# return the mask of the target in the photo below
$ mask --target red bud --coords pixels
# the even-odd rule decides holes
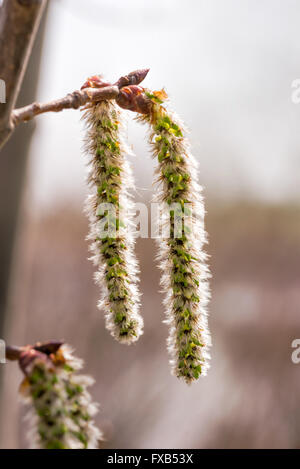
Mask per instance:
[[[152,103],[150,99],[146,95],[144,92],[144,88],[137,86],[134,85],[121,88],[118,96],[116,99],[117,104],[122,108],[136,112],[144,114],[149,114],[151,109]]]

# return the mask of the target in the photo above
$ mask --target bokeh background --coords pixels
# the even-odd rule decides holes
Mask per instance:
[[[34,100],[47,101],[79,88],[89,75],[101,73],[110,81],[136,68],[151,67],[144,85],[155,90],[166,86],[173,107],[187,123],[194,152],[200,164],[199,179],[204,188],[211,271],[213,275],[211,285],[210,324],[213,341],[211,369],[207,377],[189,387],[170,375],[166,348],[167,326],[161,323],[164,317],[153,239],[138,239],[136,249],[141,269],[142,312],[145,320],[145,333],[136,345],[128,347],[117,344],[105,330],[103,315],[96,308],[99,292],[92,279],[93,273],[85,240],[88,229],[83,207],[86,191],[86,156],[81,152],[84,130],[79,110],[39,116],[34,123],[19,127],[0,158],[1,277],[8,286],[1,293],[2,338],[8,343],[23,344],[54,338],[64,338],[86,362],[86,370],[97,379],[91,393],[102,405],[96,421],[106,434],[105,448],[296,448],[300,446],[300,412],[298,402],[300,387],[300,366],[291,362],[292,340],[300,337],[300,131],[300,105],[292,103],[292,81],[300,77],[300,3],[296,0],[153,0],[149,2],[142,0],[50,0],[19,98],[19,105]],[[0,442],[1,448],[27,448],[23,408],[18,404],[17,392],[22,376],[15,364],[0,365],[2,380]],[[135,201],[149,203],[153,194],[152,181],[154,166],[146,144],[145,129],[137,125],[128,112],[128,137],[136,156],[130,157],[136,182]],[[16,193],[21,193],[21,204],[16,199]],[[18,176],[12,183],[12,169]]]

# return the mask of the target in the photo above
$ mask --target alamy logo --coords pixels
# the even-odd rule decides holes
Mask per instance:
[[[292,91],[293,89],[291,96],[291,100],[293,104],[299,104],[300,102],[300,79],[298,78],[296,79],[294,79],[291,85]]]
[[[6,88],[5,81],[1,79],[0,80],[0,103],[6,103]],[[1,7],[1,3],[0,5]]]
[[[134,237],[149,238],[148,215],[148,207],[142,203],[138,203],[134,204],[134,210],[138,213],[133,217],[132,224],[121,221],[127,219],[129,214],[124,203],[117,209],[115,205],[111,203],[100,203],[97,207],[97,215],[100,220],[96,222],[97,234],[97,239],[116,238],[119,230],[123,233],[131,233]],[[178,203],[167,204],[151,203],[151,238],[180,238],[193,232],[193,217],[196,217],[192,210],[192,205],[189,203],[182,204]]]
[[[291,355],[291,359],[294,364],[299,364],[300,362],[300,339],[294,339],[292,342],[291,347],[295,349],[292,353]]]
[[[6,346],[5,341],[0,339],[0,364],[5,364],[6,362]]]

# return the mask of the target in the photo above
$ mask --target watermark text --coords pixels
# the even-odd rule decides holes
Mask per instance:
[[[0,339],[0,364],[5,364],[6,362],[6,345],[4,340]]]
[[[6,88],[5,81],[2,79],[0,79],[0,103],[6,103]]]

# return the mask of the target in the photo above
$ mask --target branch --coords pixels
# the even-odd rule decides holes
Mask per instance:
[[[51,101],[43,104],[35,102],[27,106],[17,109],[12,112],[11,120],[14,127],[20,123],[28,121],[40,114],[48,112],[59,112],[65,109],[76,109],[90,102],[94,102],[116,98],[119,93],[119,88],[116,86],[109,86],[102,88],[87,88],[83,90],[77,90],[60,99]]]
[[[0,8],[0,78],[5,81],[6,89],[6,104],[0,104],[0,148],[13,132],[13,125],[11,119],[11,114],[16,102],[35,38],[43,11],[46,4],[46,0],[4,0],[3,4]]]
[[[59,112],[65,109],[76,109],[89,103],[93,103],[105,100],[115,99],[120,106],[130,110],[130,107],[123,106],[124,97],[122,100],[123,91],[139,88],[141,90],[137,85],[142,82],[148,73],[149,69],[143,69],[132,72],[127,75],[122,77],[113,85],[102,80],[100,76],[93,76],[87,80],[80,90],[76,90],[62,98],[45,103],[39,103],[35,102],[22,108],[16,109],[10,113],[9,130],[10,134],[16,126],[22,122],[26,122],[32,119],[37,115],[48,112]],[[1,141],[1,132],[0,135],[0,148],[2,143]]]
[[[40,352],[46,355],[51,355],[52,353],[56,353],[59,348],[63,345],[64,341],[48,341],[50,342],[41,343],[39,342],[34,345],[29,345],[20,347],[18,346],[6,346],[5,351],[6,359],[12,361],[19,360],[23,352],[28,352],[33,351]]]
[[[19,359],[21,354],[24,349],[24,347],[10,346],[6,346],[5,352],[7,360],[14,361]]]

